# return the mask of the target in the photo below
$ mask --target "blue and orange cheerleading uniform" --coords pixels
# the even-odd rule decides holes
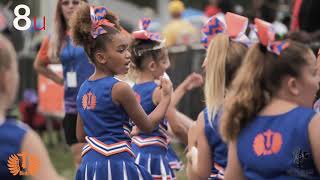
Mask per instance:
[[[206,107],[203,111],[204,115],[204,120],[205,124],[204,129],[207,140],[210,147],[212,160],[212,166],[211,170],[210,179],[224,179],[224,171],[227,165],[227,158],[228,150],[227,146],[223,141],[220,135],[219,130],[219,125],[221,113],[221,111],[220,111],[213,116],[211,121],[210,119],[209,121],[208,111]]]
[[[309,141],[308,130],[308,126],[315,113],[312,109],[301,107],[296,107],[288,112],[278,115],[262,116],[258,116],[240,132],[237,141],[237,151],[239,160],[245,175],[248,179],[288,179],[292,180],[299,179],[320,179],[320,177],[315,166]]]
[[[168,140],[167,129],[167,122],[164,118],[157,127],[149,134],[141,132],[137,136],[132,137],[132,144],[133,150],[136,155],[136,163],[137,163],[145,167],[149,173],[153,176],[154,179],[174,179],[174,174],[170,167],[169,162],[167,158]],[[133,89],[136,94],[138,100],[146,113],[146,114],[150,114],[157,106],[153,103],[152,96],[158,85],[153,81],[133,85]]]
[[[129,122],[129,118],[122,106],[114,103],[112,99],[112,87],[120,81],[113,77],[105,77],[97,80],[86,80],[81,87],[77,99],[77,106],[81,119],[83,120],[84,130],[87,136],[86,137],[87,144],[83,148],[81,164],[77,172],[76,178],[77,180],[88,179],[121,179],[125,180],[148,179],[152,179],[149,173],[141,166],[137,165],[134,161],[135,156],[131,148],[131,139],[130,135],[131,127]]]
[[[18,180],[23,179],[23,176],[18,175],[14,176],[14,175],[10,173],[9,169],[7,164],[8,164],[9,157],[12,155],[17,155],[22,152],[21,151],[23,140],[28,130],[28,126],[24,124],[13,119],[8,119],[0,123],[0,148],[1,146],[0,154],[0,179],[13,180]],[[19,164],[20,160],[18,160]]]

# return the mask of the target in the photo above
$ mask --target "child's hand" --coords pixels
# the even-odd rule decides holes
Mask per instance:
[[[193,147],[188,152],[186,156],[188,161],[192,165],[192,169],[195,171],[196,171],[198,164],[197,166],[198,158],[198,150],[195,146],[191,146]]]
[[[197,73],[193,73],[191,74],[185,79],[183,83],[185,84],[185,90],[189,91],[195,88],[199,87],[203,85],[203,79],[201,75]]]
[[[172,85],[171,81],[162,77],[160,79],[161,95],[161,99],[164,99],[169,97],[170,98],[171,98],[172,90],[173,92]]]
[[[136,126],[135,125],[132,129],[131,133],[130,134],[131,136],[135,136],[139,134],[140,132],[139,128]]]

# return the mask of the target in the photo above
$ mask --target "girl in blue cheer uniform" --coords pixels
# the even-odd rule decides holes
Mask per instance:
[[[0,148],[1,146],[0,155],[0,179],[11,180],[16,180],[23,179],[23,174],[28,173],[32,175],[30,179],[46,179],[50,180],[61,179],[56,172],[53,167],[48,156],[48,154],[39,136],[31,129],[24,124],[14,119],[6,118],[6,112],[11,106],[15,99],[18,88],[19,79],[18,68],[18,64],[16,58],[16,54],[12,45],[7,39],[0,34],[0,99],[1,97],[0,106]],[[28,161],[22,157],[29,157]]]
[[[167,49],[165,47],[164,41],[160,39],[159,33],[152,33],[146,30],[151,21],[148,17],[141,20],[142,30],[133,32],[132,34],[134,38],[132,45],[133,60],[134,69],[137,75],[133,89],[139,102],[142,106],[145,112],[149,114],[156,108],[161,100],[160,89],[155,80],[159,79],[159,77],[164,75],[165,72],[170,65]],[[133,149],[137,156],[136,159],[136,163],[144,166],[153,177],[155,179],[174,179],[174,174],[169,165],[169,162],[167,158],[168,138],[167,129],[168,131],[168,123],[166,119],[163,119],[157,128],[154,128],[151,134],[147,134],[139,131],[132,136],[132,143]]]
[[[87,142],[83,149],[81,163],[76,175],[76,179],[119,179],[127,180],[144,179],[153,179],[145,169],[134,162],[135,155],[132,151],[130,143],[131,142],[129,117],[143,132],[151,132],[159,123],[162,119],[170,102],[172,87],[169,81],[161,79],[161,101],[155,110],[147,116],[136,99],[133,91],[127,83],[119,81],[114,75],[122,74],[126,74],[128,70],[131,57],[129,50],[130,39],[126,34],[122,33],[118,18],[104,7],[94,7],[84,3],[75,13],[71,20],[71,31],[74,43],[83,46],[91,62],[95,67],[95,72],[89,79],[84,82],[80,88],[77,99],[78,118],[77,127],[77,136],[79,141]]]
[[[220,118],[224,101],[225,93],[230,87],[231,82],[235,76],[238,69],[241,66],[242,60],[245,55],[247,48],[244,40],[248,40],[244,34],[248,23],[248,18],[227,12],[225,16],[226,26],[214,15],[202,29],[206,37],[203,41],[206,48],[208,45],[207,56],[204,62],[205,72],[205,89],[204,89],[206,104],[206,108],[199,114],[196,127],[192,128],[189,135],[190,139],[189,148],[189,155],[192,166],[189,162],[188,174],[190,179],[224,179],[224,170],[227,165],[227,146],[222,140],[219,130]],[[193,162],[191,156],[195,156]]]
[[[225,174],[225,179],[320,179],[320,145],[319,141],[320,133],[319,129],[320,125],[320,116],[312,110],[312,106],[316,93],[319,88],[319,77],[316,66],[316,59],[311,49],[300,43],[288,40],[282,41],[274,41],[274,35],[271,24],[256,18],[255,23],[260,41],[249,49],[243,64],[240,69],[232,84],[232,91],[228,93],[221,120],[221,131],[223,138],[229,142],[228,161],[228,165]]]
[[[170,167],[170,160],[177,161],[173,150],[170,151],[171,158],[169,161],[167,154],[169,146],[168,129],[169,124],[171,129],[185,144],[187,141],[187,131],[189,118],[178,112],[175,108],[176,105],[187,91],[200,86],[202,83],[202,78],[200,74],[192,73],[178,86],[174,93],[169,110],[166,115],[166,119],[163,120],[159,127],[155,128],[151,134],[146,134],[142,132],[137,132],[133,138],[133,144],[134,150],[137,155],[136,162],[145,167],[152,175],[154,179],[163,178],[174,179],[174,173]],[[132,58],[134,67],[133,70],[137,76],[133,88],[136,93],[137,97],[145,111],[148,115],[158,104],[161,99],[159,95],[160,91],[158,86],[156,83],[160,76],[164,75],[170,64],[167,50],[165,46],[165,41],[160,39],[159,33],[150,33],[147,29],[151,21],[151,18],[143,18],[140,22],[140,26],[142,30],[133,32],[134,41],[132,46],[133,58]]]

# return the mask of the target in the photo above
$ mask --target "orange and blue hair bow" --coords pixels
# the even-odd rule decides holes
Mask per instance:
[[[289,46],[289,42],[285,41],[275,41],[275,32],[271,24],[258,18],[255,18],[255,24],[257,31],[257,33],[260,43],[267,48],[268,51],[273,53],[277,55],[280,55],[282,51],[288,47]]]
[[[91,35],[94,39],[98,37],[99,35],[107,33],[107,30],[104,29],[103,26],[109,27],[113,27],[116,25],[108,20],[104,17],[108,14],[109,10],[107,10],[107,8],[100,6],[96,7],[92,6],[90,6],[90,15],[92,24],[91,27]]]
[[[227,12],[225,16],[226,24],[225,24],[215,16],[211,17],[205,25],[203,26],[202,31],[203,32],[205,36],[201,41],[201,42],[206,49],[214,36],[215,37],[218,34],[222,33],[226,33],[231,39],[232,40],[242,43],[248,46],[252,43],[250,41],[249,39],[245,34],[246,29],[248,25],[248,18],[238,15],[233,13]]]
[[[141,18],[139,22],[139,26],[140,30],[138,31],[134,31],[132,34],[132,36],[136,39],[146,40],[150,40],[160,42],[162,42],[161,38],[160,33],[153,33],[147,30],[149,26],[151,23],[151,19],[149,18]]]

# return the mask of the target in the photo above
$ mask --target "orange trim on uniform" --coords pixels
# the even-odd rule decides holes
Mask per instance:
[[[134,153],[131,151],[130,146],[131,148],[130,144],[125,141],[120,142],[112,144],[109,144],[109,145],[102,142],[95,138],[86,136],[86,140],[88,143],[88,145],[84,146],[82,154],[83,157],[88,151],[92,149],[101,154],[106,156],[110,156],[116,154],[123,153],[121,152],[126,152],[130,154],[131,156],[135,157]]]
[[[157,137],[143,138],[139,136],[135,136],[132,138],[132,142],[140,147],[148,146],[152,145],[156,145],[161,146],[165,148],[167,148],[168,144],[166,140],[160,137],[156,136]]]

